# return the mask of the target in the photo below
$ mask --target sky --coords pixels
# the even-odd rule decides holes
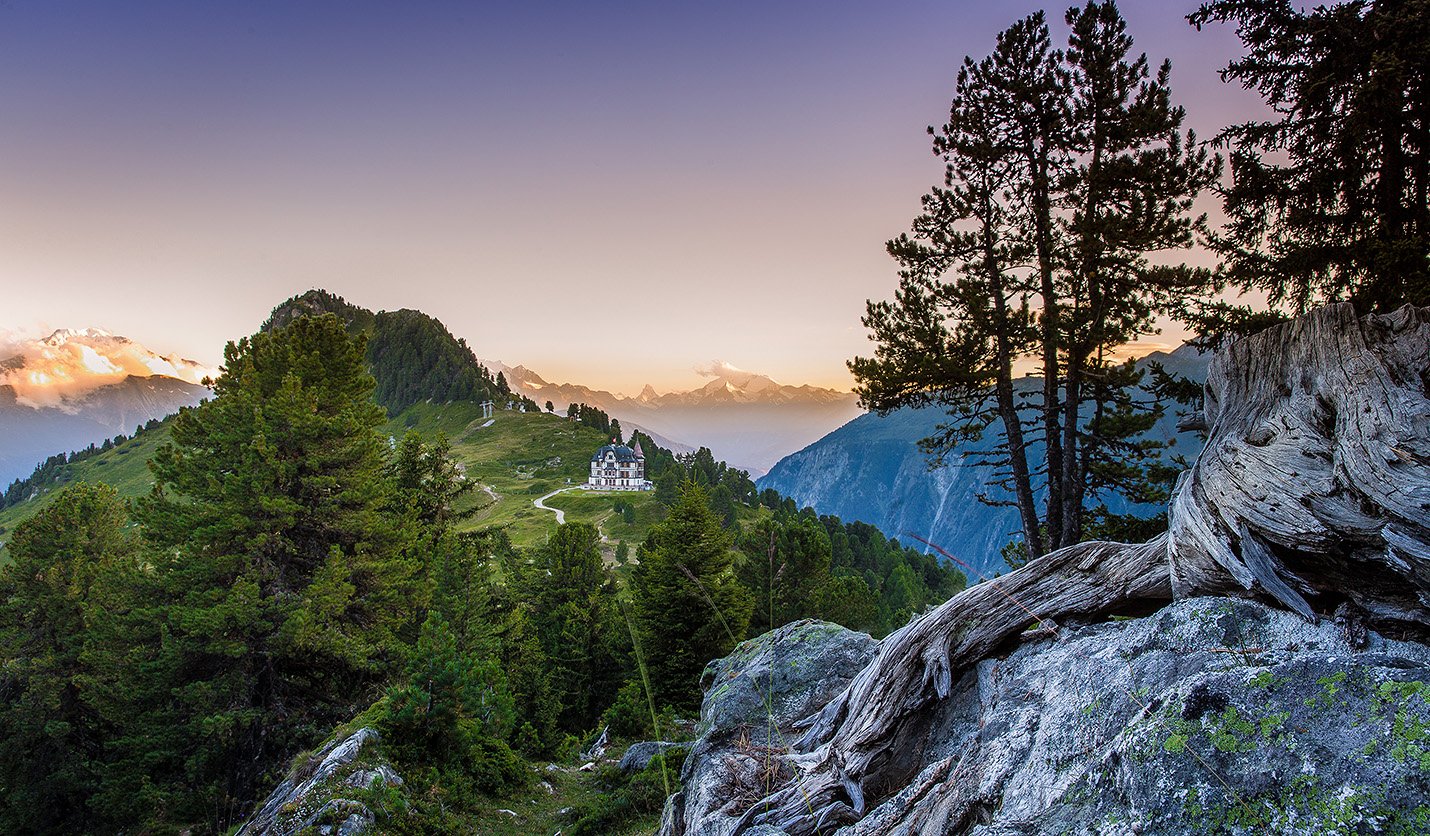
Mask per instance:
[[[904,0],[878,2],[471,2],[259,0],[147,2],[6,0],[0,14],[0,334],[43,336],[49,329],[98,327],[210,366],[221,361],[223,342],[251,333],[283,298],[320,286],[372,310],[415,308],[438,317],[482,358],[529,366],[547,379],[627,392],[691,388],[715,359],[783,381],[850,388],[846,359],[873,350],[859,321],[866,299],[890,298],[898,278],[882,244],[908,227],[924,191],[942,177],[924,128],[944,121],[961,59],[990,52],[996,33],[1039,4]],[[1255,97],[1218,79],[1216,71],[1240,50],[1225,26],[1197,32],[1183,20],[1196,2],[1139,0],[1120,4],[1138,49],[1173,62],[1173,94],[1202,136],[1259,111]],[[1056,41],[1064,38],[1061,4],[1049,7]]]

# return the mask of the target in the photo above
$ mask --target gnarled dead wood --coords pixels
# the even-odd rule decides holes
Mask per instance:
[[[1145,544],[1085,543],[1058,551],[994,581],[972,587],[886,639],[877,657],[809,725],[793,756],[804,777],[751,808],[734,832],[764,822],[801,836],[853,821],[919,773],[928,719],[962,673],[1039,620],[1100,617],[1194,594],[1229,594],[1269,598],[1311,619],[1350,600],[1377,623],[1430,624],[1430,309],[1405,308],[1393,314],[1357,319],[1349,305],[1333,305],[1239,342],[1214,361],[1207,384],[1204,416],[1211,433],[1197,464],[1180,479],[1169,509],[1169,532]]]

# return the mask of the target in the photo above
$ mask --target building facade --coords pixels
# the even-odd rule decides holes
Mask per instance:
[[[653,483],[645,478],[645,458],[638,441],[634,448],[613,442],[600,448],[591,458],[589,477],[583,488],[598,490],[640,491],[653,489]]]

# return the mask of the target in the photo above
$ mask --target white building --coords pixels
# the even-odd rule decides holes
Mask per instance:
[[[633,491],[653,489],[653,483],[645,478],[645,458],[638,441],[633,449],[625,445],[612,443],[602,447],[592,455],[588,480],[583,487],[587,489]]]

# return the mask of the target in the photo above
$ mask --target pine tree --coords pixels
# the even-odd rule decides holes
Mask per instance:
[[[98,821],[113,827],[114,820],[90,804],[106,768],[105,740],[114,730],[99,711],[103,657],[121,655],[124,648],[106,645],[102,622],[112,610],[122,608],[140,568],[135,539],[125,530],[126,512],[115,491],[108,486],[77,483],[63,488],[51,504],[17,527],[8,544],[12,562],[0,572],[0,830],[7,832],[82,832],[94,830]]]
[[[828,534],[813,516],[799,515],[794,517],[778,516],[763,518],[739,537],[739,545],[745,559],[737,568],[737,576],[753,596],[754,606],[749,628],[750,635],[757,635],[794,620],[817,615],[812,596],[829,580],[831,549]]]
[[[558,742],[557,727],[561,706],[549,660],[544,651],[527,604],[518,604],[511,613],[501,638],[503,666],[513,698],[519,727],[515,740],[517,747],[530,756],[549,753],[554,750]]]
[[[494,656],[475,656],[461,647],[456,636],[440,613],[434,612],[426,618],[407,667],[404,683],[389,690],[389,704],[384,725],[393,745],[410,764],[461,764],[470,748],[481,738],[502,741],[511,733],[515,715],[512,698]]]
[[[935,152],[946,162],[945,183],[926,195],[911,232],[887,244],[899,264],[901,281],[893,302],[870,302],[864,321],[877,345],[875,356],[850,361],[862,403],[883,414],[904,406],[944,405],[953,419],[922,444],[937,463],[994,424],[1006,443],[994,462],[1010,498],[989,497],[989,501],[1018,507],[1026,550],[1034,556],[1082,540],[1091,487],[1142,491],[1147,474],[1141,467],[1101,470],[1116,482],[1093,482],[1088,474],[1109,456],[1137,466],[1147,458],[1131,437],[1156,420],[1158,405],[1134,404],[1144,414],[1140,425],[1124,414],[1107,417],[1129,402],[1110,381],[1117,377],[1112,349],[1151,329],[1155,314],[1177,310],[1210,285],[1207,272],[1153,264],[1148,254],[1187,248],[1205,223],[1190,212],[1192,198],[1215,179],[1219,165],[1182,132],[1183,111],[1171,104],[1167,63],[1152,74],[1145,56],[1133,56],[1123,20],[1112,2],[1090,2],[1067,13],[1069,49],[1055,52],[1042,13],[1023,19],[999,35],[992,56],[962,65],[947,125],[933,130]],[[1018,392],[1013,383],[1013,363],[1024,356],[1041,362],[1039,391]]]
[[[353,338],[335,316],[299,317],[286,326],[229,344],[213,400],[181,413],[173,422],[172,443],[161,448],[150,465],[157,481],[153,494],[135,505],[135,515],[156,550],[154,613],[165,637],[152,657],[133,671],[130,739],[154,735],[119,773],[133,788],[154,784],[170,794],[160,815],[169,822],[202,821],[219,830],[249,810],[268,774],[295,750],[312,743],[368,700],[402,654],[397,635],[411,617],[416,570],[402,555],[399,530],[385,512],[393,502],[383,471],[384,438],[376,432],[384,413],[372,400],[373,380],[364,369],[362,338]]]
[[[626,629],[616,608],[616,586],[612,574],[604,567],[596,527],[585,523],[562,524],[547,542],[535,550],[532,572],[525,585],[543,651],[551,664],[552,682],[561,705],[558,725],[564,732],[579,733],[591,727],[624,681]]]
[[[1430,305],[1430,37],[1430,4],[1423,0],[1360,0],[1301,8],[1283,0],[1218,0],[1204,4],[1188,18],[1198,28],[1210,22],[1233,22],[1248,52],[1222,69],[1222,78],[1259,92],[1276,116],[1228,126],[1215,139],[1231,148],[1232,183],[1221,192],[1229,221],[1213,243],[1226,260],[1229,280],[1241,287],[1265,289],[1271,301],[1299,311],[1322,300],[1350,299],[1364,310],[1389,310],[1405,303]]]
[[[687,481],[665,521],[655,526],[638,551],[639,561],[631,577],[632,605],[656,701],[685,711],[699,706],[699,675],[710,660],[726,654],[746,631],[754,604],[750,593],[734,578],[732,541],[711,510],[705,490]]]

